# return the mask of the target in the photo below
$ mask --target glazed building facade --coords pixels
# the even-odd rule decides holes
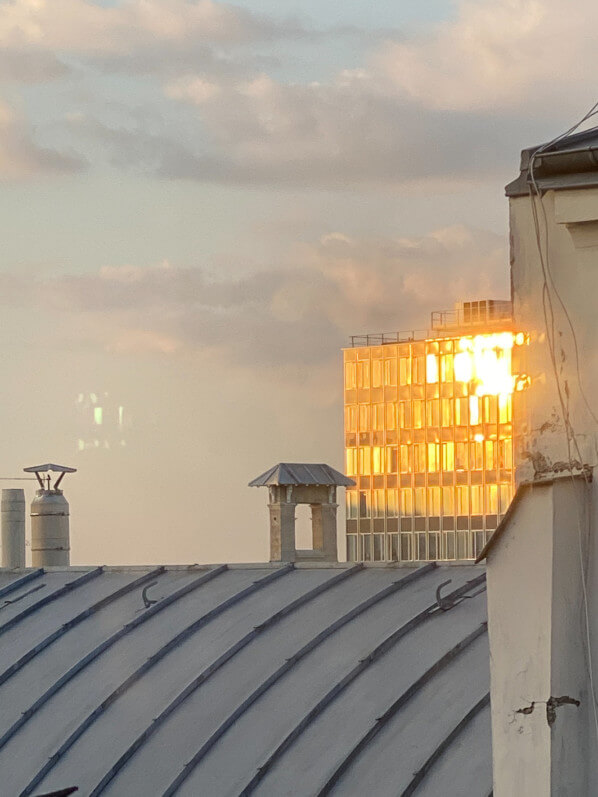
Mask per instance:
[[[347,489],[346,524],[347,558],[351,561],[397,561],[462,560],[475,558],[506,511],[514,490],[512,394],[526,385],[527,378],[513,373],[520,369],[516,352],[527,340],[512,328],[510,302],[488,300],[459,304],[455,311],[432,314],[432,332],[352,337],[352,346],[344,350],[344,386],[346,474],[355,480],[356,487]]]

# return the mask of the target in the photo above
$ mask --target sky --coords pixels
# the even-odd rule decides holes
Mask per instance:
[[[597,4],[578,0],[566,7],[555,0],[343,0],[186,0],[0,0],[0,261],[2,486],[24,486],[29,500],[35,485],[9,481],[29,465],[52,461],[78,468],[63,484],[71,506],[72,563],[141,563],[259,561],[268,558],[267,496],[246,483],[278,461],[323,462],[343,468],[341,350],[352,334],[426,328],[431,310],[449,309],[456,300],[508,297],[508,209],[503,186],[517,175],[520,149],[551,139],[568,127],[595,101]]]

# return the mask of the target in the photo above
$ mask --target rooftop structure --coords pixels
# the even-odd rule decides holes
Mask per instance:
[[[75,786],[85,795],[242,795],[411,794],[450,797],[489,793],[492,786],[490,737],[489,680],[484,572],[482,567],[294,565],[288,563],[201,567],[105,568],[59,568],[0,572],[0,761],[3,794],[36,795]]]
[[[316,559],[328,561],[337,561],[337,554],[336,491],[338,486],[354,486],[355,482],[326,464],[279,463],[250,482],[249,486],[267,486],[269,494],[270,532],[270,561],[297,561],[303,559]],[[296,508],[297,504],[308,504],[311,509],[312,541],[313,547],[309,550],[297,549],[295,532]]]
[[[352,561],[409,561],[473,559],[479,554],[511,502],[514,483],[513,455],[512,394],[527,385],[520,354],[527,341],[525,334],[514,331],[508,301],[461,302],[452,313],[433,313],[438,330],[432,337],[395,343],[355,346],[344,350],[345,388],[345,446],[347,475],[356,479],[356,487],[347,489],[347,558]]]

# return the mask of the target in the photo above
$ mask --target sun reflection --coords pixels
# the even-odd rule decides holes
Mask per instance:
[[[505,396],[522,389],[530,382],[528,376],[512,373],[512,351],[515,346],[522,346],[528,341],[523,333],[502,332],[493,334],[482,334],[471,337],[461,337],[458,342],[459,351],[455,356],[455,377],[457,381],[469,383],[472,391],[478,397],[488,395]]]

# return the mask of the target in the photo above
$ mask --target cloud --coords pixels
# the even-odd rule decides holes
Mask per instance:
[[[484,110],[492,112],[522,110],[553,114],[555,98],[566,109],[579,113],[593,101],[595,93],[592,77],[598,64],[595,39],[592,33],[598,24],[598,5],[590,0],[578,0],[572,13],[563,13],[563,3],[556,0],[460,0],[455,19],[441,24],[431,32],[412,39],[387,44],[377,56],[377,67],[399,94],[421,102],[425,107],[440,110]]]
[[[24,120],[11,108],[0,100],[0,180],[10,180],[26,178],[42,174],[48,175],[75,172],[83,169],[83,162],[76,156],[64,154],[36,145],[33,140],[30,129]]]
[[[291,82],[280,77],[289,63],[282,47],[262,53],[262,46],[294,39],[311,48],[324,35],[358,35],[352,28],[318,31],[300,18],[276,18],[213,0],[127,0],[107,6],[84,0],[16,0],[0,4],[0,43],[9,55],[17,51],[55,59],[54,70],[59,75],[62,63],[85,65],[77,74],[84,84],[89,72],[118,70],[130,78],[129,91],[144,74],[152,78],[141,83],[140,102],[163,116],[161,122],[152,126],[125,113],[109,113],[106,98],[67,123],[75,141],[88,142],[90,159],[103,152],[114,166],[168,178],[232,184],[349,189],[410,184],[431,180],[448,183],[510,177],[514,151],[545,136],[548,119],[555,134],[590,100],[597,57],[588,32],[598,20],[598,5],[580,0],[581,13],[565,15],[555,0],[460,0],[454,18],[415,36],[400,36],[393,30],[383,43],[379,31],[371,32],[370,53],[359,69],[341,70],[324,82]],[[31,79],[42,70],[31,66]]]
[[[60,321],[64,341],[83,339],[88,346],[104,348],[117,353],[140,352],[168,355],[194,351],[244,369],[260,367],[275,374],[280,367],[313,367],[332,362],[351,334],[426,328],[431,310],[449,308],[456,299],[505,297],[506,249],[500,236],[459,226],[438,230],[420,238],[358,239],[335,232],[305,246],[284,269],[266,269],[239,279],[219,278],[198,268],[183,268],[164,263],[148,269],[133,266],[107,267],[88,275],[68,275],[36,281],[4,273],[0,280],[0,300],[32,310],[44,310]]]
[[[204,75],[176,79],[165,88],[171,99],[188,102],[198,109],[194,120],[186,119],[185,129],[196,127],[196,137],[178,136],[164,124],[161,130],[132,122],[110,125],[89,115],[72,124],[72,134],[99,144],[116,167],[150,172],[162,178],[241,185],[259,185],[352,190],[358,187],[391,186],[439,179],[453,183],[486,179],[489,174],[502,176],[513,164],[513,141],[531,127],[529,120],[495,119],[485,114],[429,110],[407,99],[399,103],[357,75],[346,76],[335,84],[281,84],[264,74],[243,82],[219,80]]]
[[[15,0],[0,4],[0,45],[10,49],[15,47],[87,57],[124,57],[148,55],[155,49],[162,55],[165,43],[175,53],[189,47],[197,48],[207,44],[218,46],[237,46],[255,42],[302,36],[308,33],[296,19],[289,17],[279,20],[226,3],[209,0],[125,0],[116,4],[104,5],[87,0]]]

